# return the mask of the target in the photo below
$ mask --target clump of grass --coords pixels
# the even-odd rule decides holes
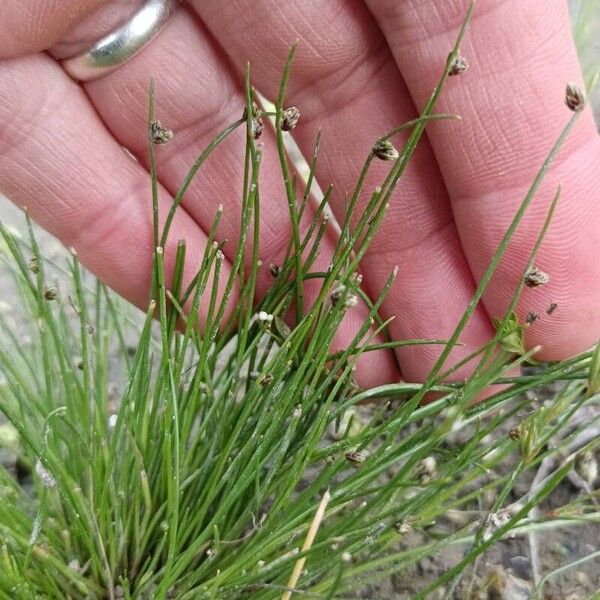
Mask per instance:
[[[67,268],[44,261],[30,226],[25,242],[2,227],[4,253],[31,318],[27,326],[36,346],[25,351],[18,333],[4,321],[0,330],[0,408],[19,436],[13,449],[31,482],[23,485],[5,468],[0,468],[0,594],[6,598],[239,598],[342,597],[352,587],[403,568],[456,544],[466,550],[458,564],[424,586],[417,599],[444,585],[450,591],[477,557],[506,534],[597,521],[599,516],[591,495],[536,519],[528,516],[572,469],[577,455],[593,450],[600,441],[593,440],[558,465],[523,497],[508,501],[518,479],[561,451],[546,442],[568,426],[570,417],[583,406],[597,402],[599,357],[591,352],[518,378],[506,374],[531,358],[522,348],[522,326],[512,314],[524,282],[516,291],[506,316],[498,321],[496,338],[477,353],[481,365],[466,382],[449,384],[443,363],[461,334],[551,162],[580,113],[574,113],[532,185],[457,328],[424,384],[398,384],[360,391],[352,381],[353,365],[360,355],[377,347],[365,338],[372,324],[385,331],[377,310],[398,273],[393,272],[359,333],[345,350],[331,355],[331,341],[345,313],[363,296],[356,271],[428,121],[436,117],[435,104],[458,56],[466,20],[440,81],[419,118],[409,124],[410,136],[399,152],[391,152],[393,132],[373,144],[392,159],[390,171],[354,227],[350,223],[375,151],[369,154],[351,199],[331,268],[324,274],[311,270],[324,230],[325,196],[307,233],[299,231],[300,214],[309,198],[317,152],[302,200],[298,200],[284,145],[285,90],[292,59],[286,65],[275,113],[276,134],[293,233],[285,262],[271,269],[275,276],[270,291],[256,302],[255,287],[258,270],[261,148],[256,145],[252,88],[246,76],[247,107],[243,118],[223,131],[200,155],[178,193],[164,229],[159,231],[154,143],[168,142],[166,130],[155,121],[151,90],[149,120],[155,237],[152,291],[146,316],[139,328],[127,318],[121,302],[82,270],[74,253]],[[191,286],[182,289],[185,241],[179,242],[172,281],[167,285],[163,251],[174,212],[205,159],[232,130],[245,125],[247,130],[240,239],[223,297],[217,293],[223,257],[216,235],[221,212],[217,213],[203,259]],[[561,392],[544,407],[526,416],[511,434],[497,434],[517,415],[523,415],[532,401],[522,392],[556,381],[566,382]],[[494,492],[493,506],[467,523],[437,525],[449,513],[473,508],[484,494]],[[303,284],[308,278],[320,280],[319,296],[311,307],[304,304]],[[356,420],[358,402],[383,397],[364,423]],[[406,548],[401,542],[410,530],[428,533],[421,544]],[[469,429],[470,437],[449,451],[448,442],[457,430]],[[483,404],[472,404],[482,389],[497,385],[499,390]],[[558,196],[558,192],[523,276],[533,263]],[[202,298],[208,305],[206,322],[201,332],[196,317]],[[234,286],[241,292],[231,316],[225,318]],[[118,401],[111,397],[113,380],[124,381]],[[427,340],[402,340],[384,346],[433,343]],[[423,397],[434,390],[441,398],[422,406]],[[52,269],[61,276],[58,288],[49,280]],[[291,310],[296,316],[292,327],[284,320]],[[515,469],[499,470],[511,458]],[[117,373],[110,359],[117,352]],[[127,341],[136,339],[133,355]]]

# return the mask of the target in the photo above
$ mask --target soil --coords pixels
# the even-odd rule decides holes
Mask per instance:
[[[600,523],[573,526],[537,532],[533,539],[524,534],[502,539],[481,556],[473,568],[467,569],[452,595],[447,597],[451,600],[568,600],[600,599],[600,556],[585,562],[562,573],[551,577],[543,587],[543,596],[534,595],[535,582],[557,569],[600,550]],[[393,573],[391,577],[374,575],[368,585],[358,584],[350,597],[357,598],[409,600],[430,583],[460,561],[469,545],[447,547],[441,554],[424,558],[416,564]],[[539,508],[539,517],[571,502],[592,490],[600,498],[600,477],[589,488],[575,470],[547,498]],[[456,513],[436,522],[436,530],[454,530],[469,523],[477,522],[477,514]],[[517,501],[530,491],[536,472],[532,471],[524,474],[518,481],[504,506]],[[577,424],[589,422],[600,415],[600,403],[583,409],[580,414],[575,414],[564,433],[570,432]],[[527,411],[533,411],[560,392],[560,384],[537,390]],[[427,534],[419,531],[409,531],[395,550],[411,549],[427,542]],[[564,450],[562,456],[566,456],[600,434],[600,426],[593,427]],[[448,451],[468,440],[472,434],[467,427],[448,440]],[[496,497],[483,495],[477,508],[483,517],[488,513]],[[506,435],[523,419],[524,415],[516,416],[494,434],[499,436]],[[509,473],[514,465],[515,456],[489,475],[490,479]],[[444,599],[447,589],[441,588],[429,597]],[[595,452],[594,459],[598,465],[600,452]],[[556,439],[548,444],[554,446],[561,440]]]

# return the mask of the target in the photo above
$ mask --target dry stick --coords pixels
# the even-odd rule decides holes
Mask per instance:
[[[542,570],[537,533],[533,530],[529,530],[527,534],[530,556],[531,575],[534,587],[540,586],[541,574]],[[541,515],[539,507],[534,506],[528,514],[527,517],[534,521],[539,519]],[[537,485],[540,481],[535,481],[540,473],[539,469],[534,479],[534,483]]]
[[[324,493],[308,532],[302,548],[302,553],[306,552],[311,548],[321,523],[324,517],[325,511],[331,496],[329,490]],[[289,600],[300,577],[306,561],[306,556],[303,556],[297,560],[287,585],[287,589],[283,594],[281,600]]]

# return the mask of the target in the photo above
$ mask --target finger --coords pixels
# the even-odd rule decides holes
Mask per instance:
[[[240,76],[232,71],[225,57],[192,13],[182,7],[170,21],[160,35],[133,59],[112,73],[84,85],[85,89],[96,109],[116,139],[130,150],[144,165],[148,164],[145,121],[148,83],[153,76],[157,83],[156,115],[161,121],[175,132],[174,139],[159,150],[159,178],[170,194],[175,194],[200,151],[225,127],[240,118],[245,102]],[[241,201],[243,188],[245,132],[242,127],[222,143],[206,163],[184,198],[183,207],[205,231],[211,226],[217,204],[224,204],[224,214],[219,231],[220,240],[229,240],[223,250],[230,259],[234,256],[241,226]],[[290,219],[285,198],[285,191],[274,140],[270,131],[265,130],[260,141],[263,147],[260,186],[261,197],[260,258],[265,266],[260,272],[259,293],[263,293],[274,282],[268,270],[269,263],[280,264],[291,236]],[[375,353],[364,360],[358,377],[364,383],[371,384],[394,377],[395,369],[390,357],[383,353]],[[335,344],[341,346],[348,343],[368,314],[366,306],[359,306],[355,315],[346,319]],[[315,269],[325,271],[331,259],[335,243],[334,233],[331,229],[324,238]],[[307,306],[317,293],[317,285],[307,285],[305,291]],[[312,216],[312,207],[307,213],[301,228],[305,229]],[[124,2],[122,7],[126,15],[130,10]]]
[[[174,195],[198,155],[220,131],[241,117],[245,104],[240,77],[232,73],[224,57],[188,11],[182,8],[169,22],[159,38],[151,43],[137,56],[112,73],[83,85],[94,106],[115,138],[133,153],[145,165],[149,165],[145,123],[149,81],[154,78],[157,86],[156,114],[163,124],[175,132],[173,140],[160,149],[158,157],[159,177],[167,189]],[[223,250],[226,255],[233,259],[241,226],[241,207],[243,191],[245,130],[241,127],[224,141],[207,161],[183,200],[183,206],[206,231],[210,228],[216,207],[223,203],[224,215],[219,232],[220,238],[228,240]],[[284,188],[272,135],[265,131],[259,141],[263,148],[261,167],[261,258],[266,265],[280,258],[291,235]],[[127,14],[130,10],[124,3],[123,8]],[[331,249],[332,239],[325,241]]]
[[[43,54],[0,62],[0,190],[19,206],[26,206],[34,219],[69,246],[74,247],[83,263],[112,288],[142,308],[147,309],[153,250],[152,210],[149,175],[140,165],[129,157],[106,130],[79,87],[68,78],[54,60]],[[206,239],[205,234],[185,212],[181,211],[174,220],[172,241],[165,254],[167,270],[173,270],[173,247],[179,239],[186,239],[188,248],[184,284],[189,284],[200,263]],[[162,221],[172,201],[168,193],[160,188],[159,210]]]
[[[66,2],[62,0],[4,0],[2,18],[0,22],[0,59],[17,57],[52,49],[53,55],[62,58],[70,57],[83,51],[105,34],[120,26],[125,18],[142,5],[143,0],[127,0],[128,13],[124,13],[123,4],[117,1],[95,0],[79,0],[75,2]]]
[[[375,140],[393,127],[415,116],[414,107],[381,34],[368,12],[359,2],[323,1],[312,3],[238,0],[224,4],[215,0],[191,2],[239,68],[250,59],[258,87],[270,97],[275,97],[284,59],[294,41],[299,40],[289,87],[289,102],[300,107],[303,117],[294,135],[307,156],[317,127],[323,127],[323,139],[317,175],[321,182],[334,182],[333,208],[339,219],[343,218],[345,194],[352,190],[359,171]],[[389,329],[396,339],[450,337],[474,290],[472,278],[458,241],[442,180],[427,142],[420,146],[393,197],[382,227],[361,266],[371,294],[376,296],[394,266],[399,265],[398,279],[383,306],[384,316],[396,316]],[[404,378],[412,381],[424,379],[440,353],[440,346],[419,346],[398,352]],[[478,310],[462,337],[463,346],[453,351],[447,367],[487,341],[491,335],[491,327],[483,310]],[[375,164],[355,217],[363,213],[366,199],[373,187],[381,182],[390,164]],[[469,369],[464,369],[456,375],[463,378]],[[268,39],[256,33],[268,32]]]
[[[2,9],[2,19],[0,19],[0,59],[16,57],[34,53],[48,49],[100,6],[105,0],[83,0],[76,2],[64,2],[64,0],[3,0]]]
[[[564,104],[565,82],[582,79],[572,38],[566,1],[554,0],[542,3],[516,0],[492,1],[480,2],[461,49],[471,66],[464,74],[449,80],[438,109],[461,113],[463,120],[459,123],[432,124],[427,130],[451,197],[454,214],[471,269],[477,279],[481,277],[533,179],[570,115]],[[592,346],[600,335],[600,312],[596,309],[600,294],[600,264],[596,257],[600,238],[600,144],[590,110],[586,109],[544,182],[486,293],[485,305],[491,317],[502,315],[519,280],[558,184],[562,182],[563,194],[536,262],[551,277],[550,283],[538,289],[526,289],[518,309],[522,321],[531,310],[540,317],[527,332],[528,344],[544,346],[539,358],[564,358]],[[421,107],[440,74],[466,9],[466,1],[454,0],[450,2],[369,0],[368,4],[384,32],[415,102]],[[559,307],[549,316],[546,312],[553,303]]]

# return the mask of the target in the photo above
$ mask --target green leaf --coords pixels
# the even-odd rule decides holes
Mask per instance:
[[[503,319],[493,318],[493,324],[497,332],[502,336],[499,342],[502,348],[506,351],[513,354],[522,355],[526,353],[524,342],[524,327],[519,321],[515,313],[511,313],[508,319],[503,325]]]
[[[593,395],[600,390],[600,343],[595,348],[592,357],[589,368],[587,392],[588,397]]]

